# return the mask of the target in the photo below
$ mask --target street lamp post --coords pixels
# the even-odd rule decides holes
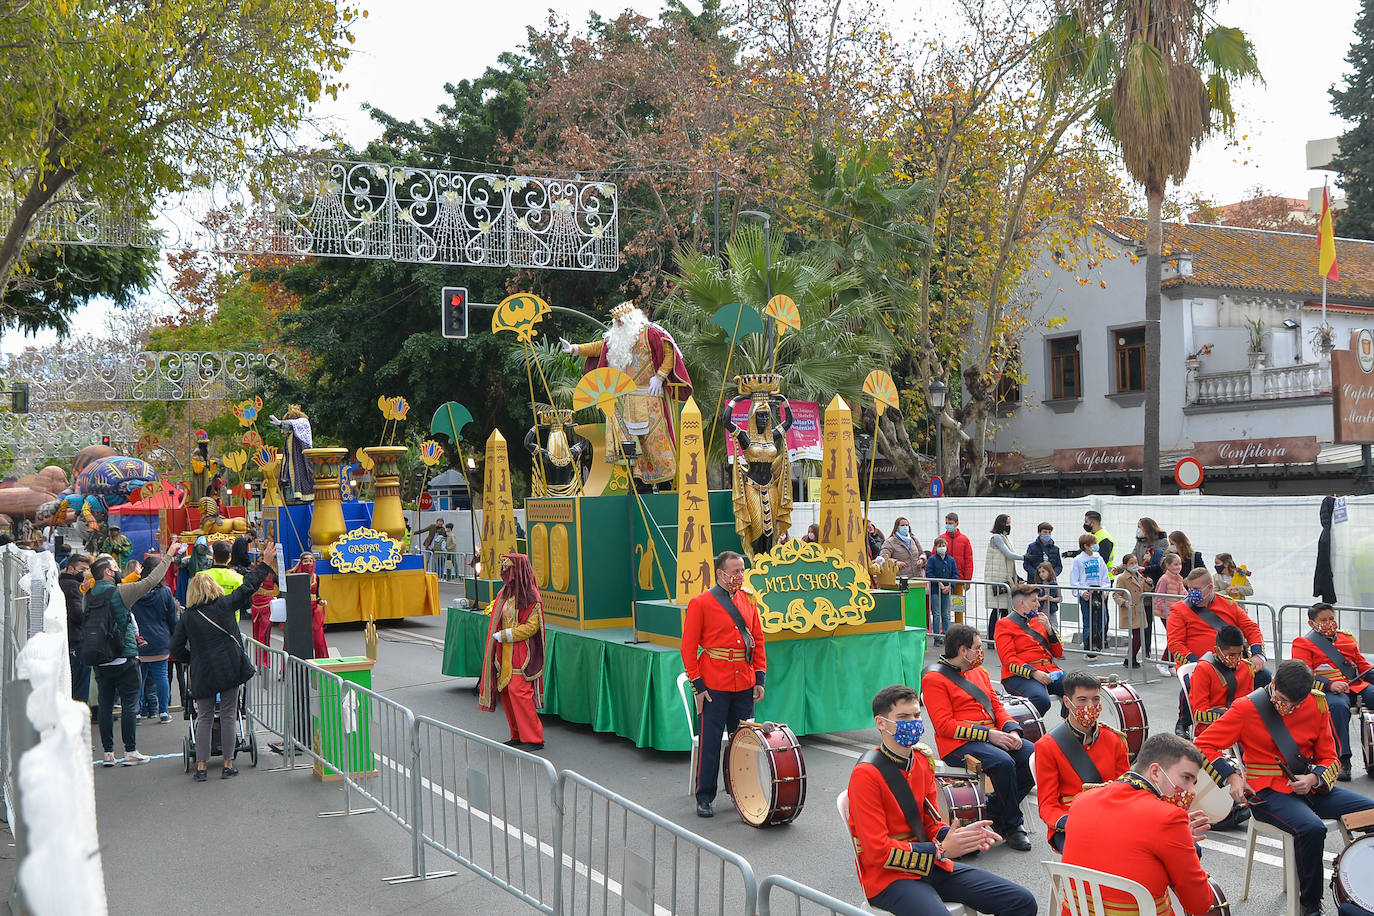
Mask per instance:
[[[929,383],[927,391],[929,405],[934,414],[936,446],[935,467],[935,476],[940,476],[942,453],[942,415],[948,392],[948,385],[936,377]]]

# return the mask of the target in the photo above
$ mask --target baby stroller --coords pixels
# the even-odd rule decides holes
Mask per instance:
[[[178,685],[183,701],[183,717],[188,723],[188,731],[183,740],[183,754],[184,772],[191,773],[196,760],[196,744],[195,737],[197,716],[195,703],[190,697],[186,682],[186,664],[178,667]],[[239,687],[240,694],[236,718],[237,740],[235,754],[247,754],[253,767],[258,765],[258,745],[255,732],[247,726],[245,711],[247,699],[247,685]],[[216,712],[212,728],[209,757],[224,756],[221,746],[220,714]]]

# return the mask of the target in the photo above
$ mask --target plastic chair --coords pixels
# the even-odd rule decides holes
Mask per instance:
[[[1042,861],[1052,882],[1047,913],[1058,913],[1057,905],[1061,905],[1068,910],[1070,916],[1092,916],[1106,912],[1101,893],[1103,887],[1133,896],[1137,913],[1156,913],[1155,902],[1148,890],[1137,882],[1103,872],[1059,862]]]
[[[836,799],[836,806],[846,831],[848,832],[849,815],[848,792],[846,788],[840,792]],[[976,911],[971,910],[963,904],[946,902],[945,905],[950,916],[976,916]],[[868,910],[866,901],[862,906]]]
[[[1282,845],[1284,881],[1284,892],[1287,896],[1284,912],[1290,916],[1302,916],[1299,895],[1299,884],[1297,872],[1294,839],[1291,835],[1275,826],[1262,822],[1252,814],[1249,820],[1246,839],[1245,870],[1241,901],[1247,900],[1251,881],[1251,875],[1259,837],[1263,835],[1278,839]],[[1329,829],[1334,823],[1339,829],[1344,843],[1348,844],[1352,837],[1341,821],[1324,819],[1323,824]]]
[[[1193,722],[1191,705],[1189,699],[1190,677],[1198,663],[1196,662],[1189,662],[1177,667],[1176,673],[1182,689],[1183,702],[1188,711],[1189,723]]]
[[[682,702],[692,743],[689,762],[688,783],[688,795],[695,795],[695,775],[697,768],[700,749],[700,740],[697,730],[697,722],[694,695],[687,675],[684,671],[678,675],[676,683]]]

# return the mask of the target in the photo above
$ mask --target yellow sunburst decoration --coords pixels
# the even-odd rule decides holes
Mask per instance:
[[[512,331],[516,333],[520,341],[526,343],[532,341],[536,333],[536,326],[551,310],[547,303],[535,294],[522,292],[506,297],[499,304],[492,318],[492,332]]]
[[[784,326],[793,330],[801,330],[801,316],[796,302],[790,297],[784,294],[779,294],[770,298],[763,312],[777,321],[780,328]]]
[[[574,391],[573,404],[575,409],[583,409],[595,406],[609,417],[613,413],[616,399],[624,394],[634,392],[637,388],[632,378],[622,370],[607,365],[585,374]]]
[[[873,397],[876,403],[888,408],[899,408],[899,393],[891,376],[885,370],[875,369],[868,374],[862,388],[863,393]]]

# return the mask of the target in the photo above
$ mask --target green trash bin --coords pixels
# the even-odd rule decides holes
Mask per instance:
[[[313,718],[315,750],[329,765],[315,761],[314,773],[322,781],[341,780],[347,752],[349,772],[355,776],[378,776],[378,766],[370,745],[371,720],[370,703],[365,697],[343,689],[332,678],[314,677],[318,698],[318,714]],[[371,690],[371,672],[376,660],[363,657],[315,659],[315,664],[349,682]]]

